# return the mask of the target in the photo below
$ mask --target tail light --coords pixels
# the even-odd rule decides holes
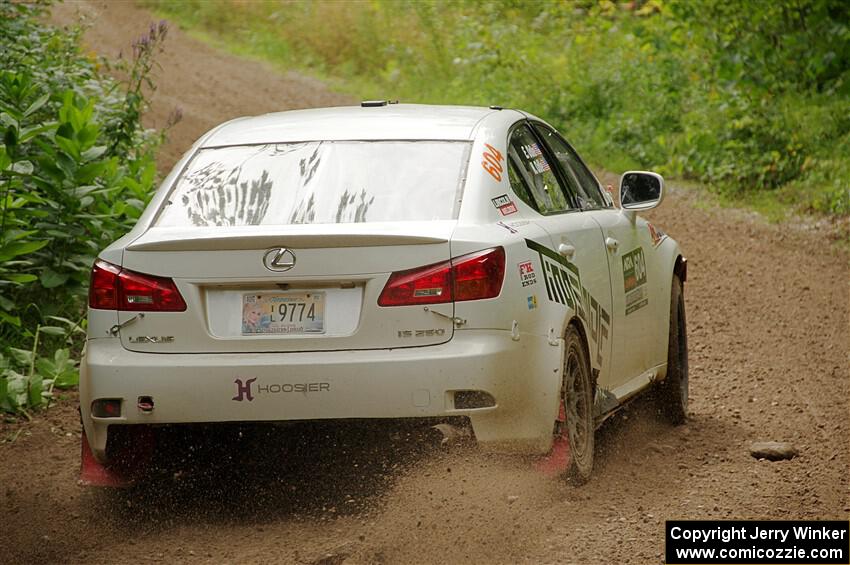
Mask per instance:
[[[89,295],[89,306],[94,309],[101,309],[125,311],[186,311],[186,304],[172,279],[134,272],[98,259],[93,266]]]
[[[493,298],[500,294],[503,282],[505,269],[505,253],[503,248],[499,247],[463,256],[452,260],[454,280],[454,301],[463,301]]]
[[[392,273],[378,300],[378,306],[394,306],[445,303],[455,301],[464,301],[486,299],[498,296],[501,291],[505,268],[505,253],[503,248],[497,247],[458,257],[451,260],[418,268]]]

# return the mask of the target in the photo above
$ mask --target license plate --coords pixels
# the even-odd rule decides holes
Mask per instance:
[[[269,334],[296,335],[303,334],[324,334],[325,293],[321,292],[309,293],[287,293],[247,294],[243,295],[242,312],[242,335]]]

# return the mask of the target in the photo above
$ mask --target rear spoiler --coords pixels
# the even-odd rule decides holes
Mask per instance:
[[[275,247],[291,247],[301,249],[339,247],[388,246],[444,243],[449,241],[455,222],[451,221],[433,222],[411,222],[404,226],[380,224],[338,224],[279,226],[251,226],[204,228],[152,228],[126,247],[130,251],[191,251],[248,250]]]

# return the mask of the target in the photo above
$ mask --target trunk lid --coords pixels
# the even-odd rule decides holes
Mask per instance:
[[[390,273],[450,259],[449,244],[456,220],[436,221],[241,226],[200,228],[153,227],[125,248],[122,267],[133,271],[172,278],[188,306],[185,312],[146,312],[138,318],[136,312],[119,312],[119,324],[137,317],[120,331],[123,346],[132,351],[164,353],[284,352],[371,349],[435,345],[450,340],[454,330],[450,320],[420,306],[379,307],[377,301]],[[434,305],[430,310],[453,316],[453,303]],[[279,255],[283,258],[270,268],[292,268],[275,272],[265,265]]]

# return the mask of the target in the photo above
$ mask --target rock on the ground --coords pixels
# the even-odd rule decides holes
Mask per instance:
[[[763,459],[767,459],[771,461],[786,460],[793,458],[799,454],[797,448],[792,444],[788,442],[781,442],[769,441],[767,442],[754,442],[750,447],[750,453],[754,458]]]

